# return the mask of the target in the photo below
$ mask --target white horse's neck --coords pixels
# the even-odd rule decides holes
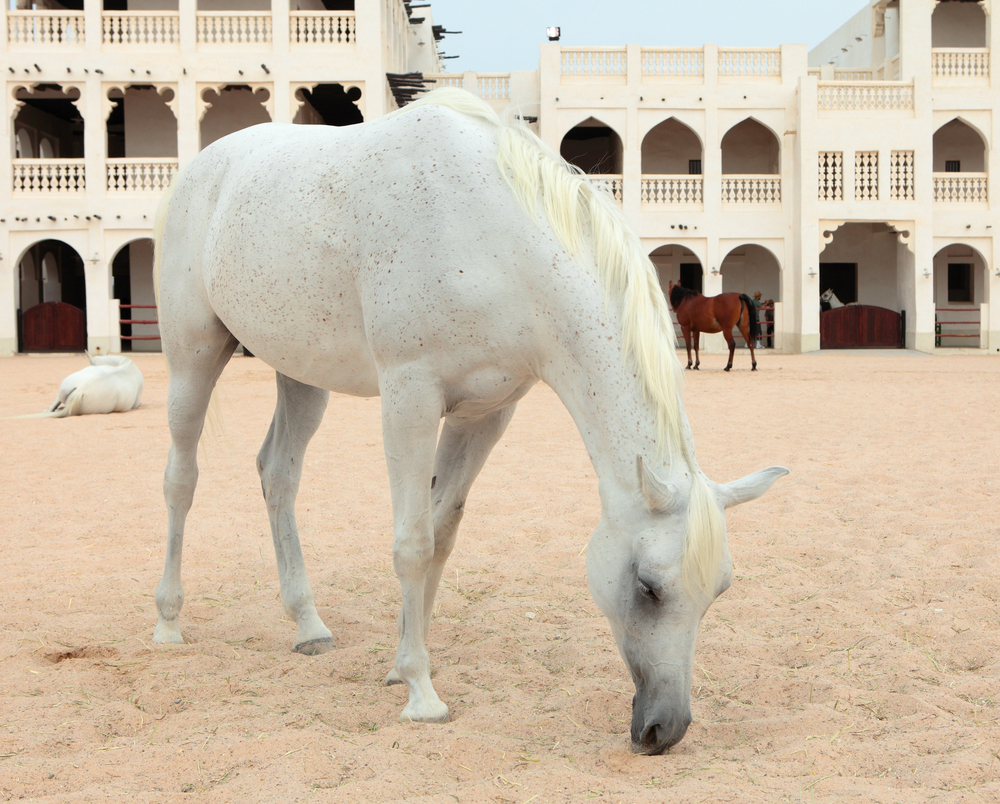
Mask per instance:
[[[681,461],[682,447],[674,444],[674,450],[663,450],[658,442],[657,417],[653,404],[645,397],[642,383],[624,352],[623,341],[614,304],[605,305],[603,297],[588,311],[578,305],[564,311],[565,317],[557,317],[563,330],[543,378],[558,394],[576,423],[600,481],[600,493],[606,512],[632,500],[639,489],[636,458],[641,456],[646,466],[665,477],[686,467]],[[678,466],[668,467],[666,456],[672,453]],[[685,420],[683,430],[689,439],[691,434]],[[581,292],[576,301],[593,295]]]

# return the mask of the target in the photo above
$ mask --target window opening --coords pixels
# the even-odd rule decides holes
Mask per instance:
[[[948,263],[948,302],[966,302],[971,303],[973,299],[973,265],[968,263],[956,264]]]

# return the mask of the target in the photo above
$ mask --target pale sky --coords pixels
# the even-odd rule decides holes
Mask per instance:
[[[461,35],[447,36],[441,44],[443,53],[461,58],[447,60],[447,71],[507,72],[515,70],[538,69],[538,44],[546,40],[546,26],[561,26],[561,44],[573,46],[616,46],[634,43],[650,46],[698,46],[708,43],[726,46],[769,47],[785,44],[807,44],[811,49],[868,4],[867,0],[600,0],[413,0],[416,5],[430,1],[435,24],[443,25],[448,31],[464,31]]]

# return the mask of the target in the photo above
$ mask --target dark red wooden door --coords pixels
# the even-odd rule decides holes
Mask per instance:
[[[24,312],[22,318],[22,351],[82,351],[86,349],[86,329],[84,312],[78,308],[62,302],[50,302],[37,305]]]
[[[900,314],[885,308],[863,305],[850,305],[826,311],[821,314],[820,328],[821,349],[854,348],[898,348],[901,344],[901,319]]]

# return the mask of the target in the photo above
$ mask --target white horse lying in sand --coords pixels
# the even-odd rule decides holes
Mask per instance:
[[[91,365],[66,377],[61,384],[55,402],[42,413],[32,415],[36,417],[63,417],[75,415],[112,413],[132,410],[140,406],[144,382],[141,372],[129,358],[118,355],[92,356],[88,355]]]
[[[284,607],[299,626],[294,649],[312,654],[332,648],[332,635],[317,614],[299,543],[293,508],[308,442],[319,426],[331,391],[380,397],[394,524],[393,562],[403,592],[398,651],[387,683],[406,682],[410,693],[403,720],[440,722],[450,715],[433,686],[425,640],[442,571],[452,549],[469,489],[514,413],[515,405],[539,379],[554,388],[576,422],[599,477],[603,516],[587,548],[588,581],[636,684],[631,735],[638,750],[658,754],[682,738],[691,720],[690,696],[696,633],[707,608],[733,576],[722,509],[761,496],[786,469],[775,466],[721,486],[699,470],[681,398],[681,372],[669,310],[647,253],[610,196],[566,164],[521,124],[503,122],[483,101],[463,91],[445,89],[373,122],[344,128],[267,124],[245,129],[211,144],[187,166],[158,212],[156,280],[162,345],[170,368],[168,418],[172,441],[163,485],[169,514],[165,572],[156,592],[156,642],[183,642],[178,617],[184,600],[180,574],[184,524],[197,483],[197,446],[215,383],[239,342],[277,370],[277,408],[257,462],[271,524]]]

